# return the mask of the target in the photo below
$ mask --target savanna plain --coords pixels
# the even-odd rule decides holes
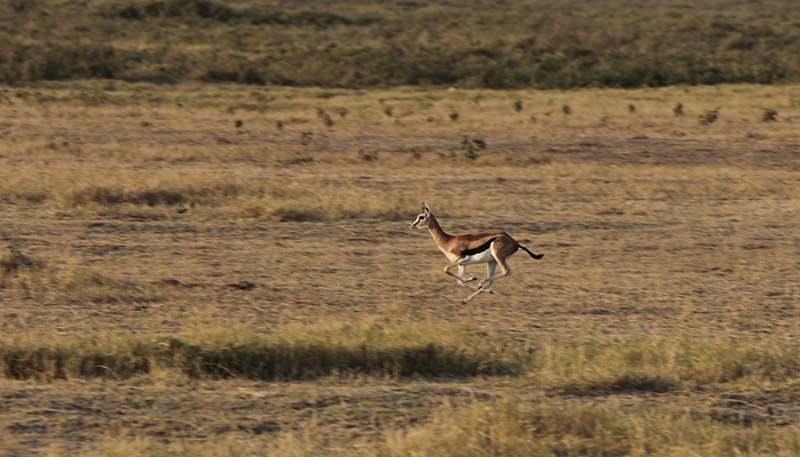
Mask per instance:
[[[377,90],[280,88],[187,82],[171,85],[113,81],[71,81],[0,87],[0,455],[364,455],[550,455],[567,456],[684,455],[796,455],[800,453],[800,313],[797,305],[800,244],[800,85],[742,85],[620,90],[516,91],[403,88]],[[406,228],[425,200],[447,233],[503,230],[544,258],[536,262],[522,253],[510,261],[514,273],[465,306],[460,301],[470,293],[441,271],[447,261],[427,233]],[[467,272],[482,277],[486,269],[476,265]]]

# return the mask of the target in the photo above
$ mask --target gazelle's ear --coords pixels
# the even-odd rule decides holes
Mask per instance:
[[[422,202],[421,205],[421,212],[423,212],[424,213],[426,209],[427,205],[425,202]]]
[[[423,202],[423,212],[427,213],[425,214],[430,214],[430,210],[431,211],[428,205],[426,205],[428,204]]]

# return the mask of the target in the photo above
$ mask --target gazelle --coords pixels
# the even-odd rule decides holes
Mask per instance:
[[[495,281],[511,274],[507,261],[518,252],[520,248],[527,252],[533,259],[541,259],[544,254],[534,254],[526,248],[522,246],[506,233],[501,231],[451,236],[445,233],[434,216],[426,203],[422,201],[422,212],[409,224],[409,228],[428,229],[439,248],[451,260],[444,268],[445,273],[456,278],[458,284],[474,289],[474,293],[464,299],[462,303],[467,303],[483,292],[493,293],[488,290]],[[468,283],[478,278],[465,278],[466,265],[487,263],[487,278],[483,279],[477,286]],[[495,274],[497,264],[501,265],[502,273]],[[458,265],[458,274],[449,271]]]

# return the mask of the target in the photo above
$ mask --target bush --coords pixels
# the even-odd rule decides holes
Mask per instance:
[[[128,191],[99,186],[92,186],[83,189],[74,191],[69,195],[68,200],[76,205],[85,205],[89,203],[96,203],[102,205],[134,204],[151,206],[162,205],[174,205],[184,203],[186,199],[182,192],[163,189],[145,190]]]
[[[145,3],[133,3],[117,6],[111,12],[106,14],[129,20],[144,20],[148,18],[180,18],[184,19],[197,18],[208,19],[219,22],[227,22],[239,16],[236,11],[226,5],[204,0],[165,0]]]

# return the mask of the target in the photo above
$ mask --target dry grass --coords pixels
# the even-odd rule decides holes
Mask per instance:
[[[451,384],[449,398],[440,399],[436,387],[424,389],[399,386],[391,389],[374,388],[371,396],[363,385],[355,388],[318,386],[288,390],[285,386],[235,383],[236,395],[227,396],[206,385],[201,393],[215,402],[230,402],[213,414],[199,398],[183,389],[166,387],[137,389],[134,396],[114,386],[91,386],[110,396],[120,396],[123,401],[110,407],[124,408],[124,413],[96,409],[99,395],[88,395],[80,400],[69,397],[57,400],[46,386],[38,391],[42,399],[27,397],[26,401],[67,416],[85,425],[102,420],[113,433],[128,434],[127,425],[139,421],[159,430],[168,430],[172,439],[167,442],[155,436],[107,437],[74,453],[64,447],[50,449],[51,455],[374,455],[383,456],[406,455],[650,455],[669,456],[690,454],[713,455],[795,455],[798,450],[798,429],[794,424],[778,426],[772,418],[746,409],[725,409],[725,399],[713,400],[701,396],[685,397],[686,402],[698,403],[690,410],[673,410],[656,400],[646,404],[622,397],[598,404],[510,396],[502,399],[477,398]],[[365,420],[400,428],[356,436],[346,428]],[[226,438],[199,443],[187,437],[227,425],[235,425]],[[379,414],[370,417],[363,404],[370,402],[383,408],[403,410],[399,417],[379,419]],[[292,422],[285,422],[287,414],[276,417],[249,413],[245,410],[257,408],[271,412],[282,407],[291,412]],[[423,409],[433,410],[432,417],[418,425],[409,426],[407,420],[417,421]],[[342,448],[342,442],[359,442],[358,448]],[[194,411],[183,404],[194,401]]]
[[[16,97],[0,119],[0,250],[0,300],[0,346],[5,380],[0,384],[0,437],[11,455],[33,453],[101,455],[436,454],[465,442],[472,453],[580,455],[732,455],[790,455],[796,450],[798,357],[797,232],[799,87],[740,86],[559,92],[267,89],[255,91],[234,86],[115,84],[113,92],[88,81],[26,88],[39,96]],[[446,261],[426,233],[406,230],[422,199],[428,202],[446,230],[454,233],[502,229],[545,258],[537,262],[518,256],[511,263],[515,273],[468,306],[458,305],[467,292],[440,272]],[[462,144],[464,137],[486,143],[473,159]],[[718,120],[702,125],[697,117],[718,107]],[[91,90],[106,94],[89,102],[73,94]],[[327,125],[316,112],[337,113],[347,112]],[[778,111],[776,122],[761,122],[765,108]],[[282,369],[265,361],[280,353]],[[680,102],[685,116],[674,116]]]
[[[666,412],[657,408],[650,410],[631,410],[575,404],[566,406],[549,404],[545,402],[532,405],[520,404],[512,398],[501,402],[492,402],[461,410],[445,409],[437,414],[431,424],[387,437],[386,441],[377,446],[377,455],[397,456],[404,455],[455,455],[478,456],[490,454],[499,455],[601,455],[608,456],[649,455],[666,456],[699,454],[704,455],[792,455],[800,449],[797,427],[780,430],[771,429],[758,425],[743,429],[708,417],[694,416],[688,413]]]

